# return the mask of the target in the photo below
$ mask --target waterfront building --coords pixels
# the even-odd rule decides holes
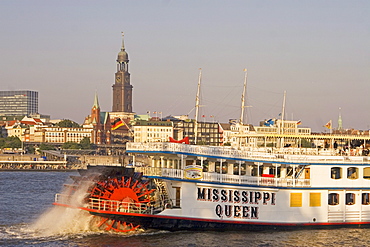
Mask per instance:
[[[311,133],[311,128],[298,127],[301,123],[300,121],[292,120],[286,120],[282,121],[281,119],[268,119],[270,120],[265,120],[261,122],[260,121],[260,126],[256,126],[254,127],[258,135],[259,134],[280,134],[299,135],[310,135]]]
[[[133,127],[134,131],[134,142],[168,142],[170,137],[173,137],[173,122],[169,121],[153,121],[137,120],[134,125]]]
[[[5,137],[9,136],[10,138],[11,136],[18,137],[21,141],[25,142],[29,142],[32,138],[31,136],[33,133],[33,127],[36,126],[43,126],[44,124],[42,120],[37,118],[30,118],[26,116],[25,116],[20,120],[17,119],[15,120],[6,121],[4,125],[4,129],[6,130],[6,134],[3,136]]]
[[[256,133],[254,129],[253,125],[246,125],[235,122],[231,122],[227,123],[220,123],[220,128],[222,129],[223,145],[229,145],[233,146],[237,145],[239,140],[237,137],[241,133]]]
[[[30,130],[33,134],[31,135],[30,142],[49,143],[58,143],[73,142],[80,143],[80,141],[86,137],[92,139],[94,131],[94,129],[90,127],[73,128],[65,127],[58,127],[38,126],[33,126]]]
[[[24,90],[18,91],[0,91],[0,116],[23,116],[32,114],[38,112],[38,92],[34,91]]]
[[[45,143],[43,142],[52,143],[57,143],[74,142],[79,143],[83,138],[88,137],[92,140],[94,130],[93,127],[83,127],[77,128],[61,127],[53,126],[49,123],[47,124],[37,118],[33,118],[25,117],[21,120],[14,120],[6,122],[4,128],[7,131],[6,136],[14,136],[19,138],[22,142]]]
[[[260,122],[260,126],[244,125],[236,124],[235,126],[240,129],[237,133],[233,133],[232,137],[235,142],[232,143],[232,145],[249,145],[257,147],[258,146],[268,146],[279,147],[282,145],[287,147],[294,146],[301,146],[303,143],[296,143],[296,140],[301,136],[306,137],[311,135],[311,128],[300,127],[301,121],[291,120],[271,119],[267,119]],[[297,137],[296,139],[290,138],[280,139],[280,142],[277,141],[281,135],[290,135],[293,137]]]
[[[5,127],[7,131],[7,136],[10,137],[17,137],[22,141],[26,141],[25,136],[26,132],[28,128],[29,127],[23,124],[13,124],[15,125]]]
[[[189,137],[190,144],[209,145],[214,146],[218,146],[222,145],[223,141],[223,136],[222,129],[219,123],[211,122],[199,122],[197,123],[193,120],[187,119],[189,120],[174,122],[174,138],[178,140],[184,139],[185,137]],[[197,138],[194,137],[197,135]]]

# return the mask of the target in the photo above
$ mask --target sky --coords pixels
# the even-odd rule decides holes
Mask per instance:
[[[331,119],[336,129],[339,113],[343,120],[343,128],[370,129],[370,1],[364,0],[345,1],[341,0],[325,1],[310,0],[252,1],[204,1],[200,0],[174,1],[77,0],[0,0],[0,90],[33,90],[39,92],[39,113],[51,115],[51,119],[70,119],[81,124],[90,113],[96,91],[102,111],[112,111],[112,92],[117,55],[120,50],[123,31],[126,50],[129,55],[129,70],[133,87],[133,111],[138,114],[161,112],[163,117],[169,115],[188,115],[193,118],[199,71],[202,67],[201,101],[200,120],[225,122],[240,118],[245,67],[248,72],[247,80],[246,115],[245,122],[257,125],[264,119],[277,118],[282,111],[284,95],[286,90],[285,119],[301,121],[303,127],[310,127],[315,131],[325,131],[324,125]]]

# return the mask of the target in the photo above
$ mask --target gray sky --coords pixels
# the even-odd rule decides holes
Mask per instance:
[[[131,83],[134,87],[133,109],[138,115],[159,110],[164,115],[188,114],[193,117],[199,69],[203,69],[201,115],[205,115],[205,120],[211,121],[211,114],[218,121],[225,122],[232,118],[239,118],[244,74],[243,69],[248,68],[247,105],[252,105],[247,111],[247,123],[258,124],[260,120],[277,117],[282,110],[283,92],[287,90],[286,119],[302,120],[302,126],[312,127],[315,131],[325,131],[324,125],[331,119],[336,128],[340,106],[344,128],[370,129],[370,1],[294,1],[245,1],[105,1],[1,0],[0,5],[0,90],[34,90],[39,92],[39,112],[51,115],[53,119],[66,118],[82,123],[92,108],[95,91],[98,91],[100,106],[103,111],[111,111],[112,99],[112,87],[116,70],[116,59],[121,43],[121,31],[125,32],[125,44],[130,60]]]

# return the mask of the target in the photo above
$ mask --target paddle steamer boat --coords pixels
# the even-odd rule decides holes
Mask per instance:
[[[163,143],[127,143],[127,152],[133,157],[133,163],[125,167],[90,167],[86,170],[80,170],[81,176],[74,178],[75,182],[67,193],[56,195],[55,205],[74,207],[87,211],[96,216],[100,216],[99,226],[108,230],[125,231],[141,228],[175,230],[194,229],[250,229],[254,230],[282,228],[313,227],[364,226],[370,225],[370,161],[364,150],[345,154],[337,149],[286,147],[279,148],[250,146],[205,146],[165,142]],[[333,143],[337,140],[363,139],[365,146],[370,137],[335,135],[308,135],[306,139],[319,138],[329,140]],[[257,137],[261,140],[293,140],[298,136],[286,135],[266,135]],[[83,201],[73,201],[73,193],[83,187],[86,193]],[[147,156],[150,163],[135,162],[142,156]],[[248,134],[245,138],[257,138]]]

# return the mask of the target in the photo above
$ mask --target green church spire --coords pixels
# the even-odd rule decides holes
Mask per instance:
[[[101,107],[99,105],[97,92],[95,92],[95,95],[93,107],[96,107],[94,108],[98,109]]]

